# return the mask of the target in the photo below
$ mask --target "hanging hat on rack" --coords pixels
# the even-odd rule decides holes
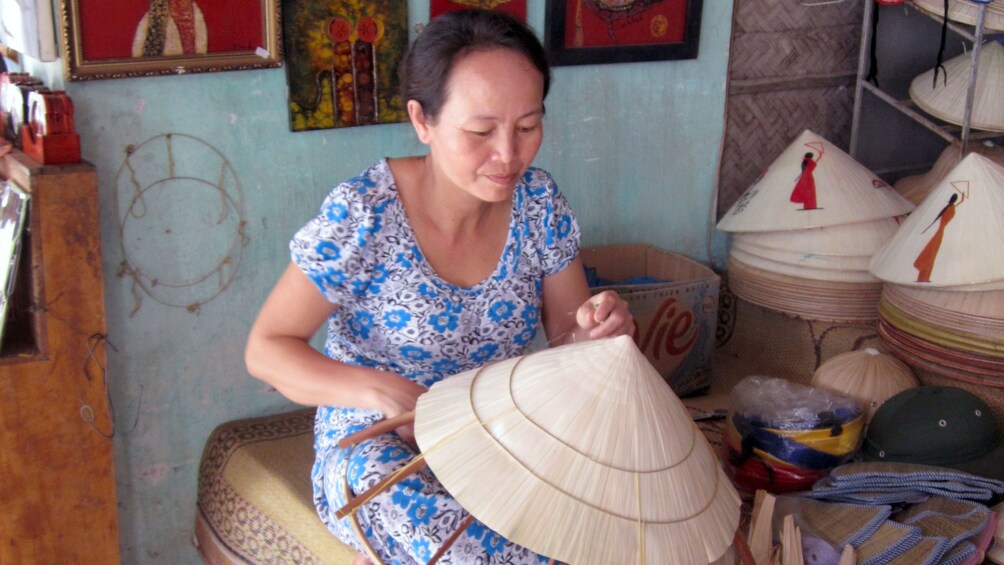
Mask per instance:
[[[972,52],[965,52],[944,63],[944,77],[935,78],[938,66],[919,75],[912,81],[909,91],[910,99],[926,113],[953,124],[963,125],[972,65]],[[1004,46],[994,41],[989,41],[980,46],[970,126],[982,130],[1004,132],[1004,106],[1001,102],[1004,97]]]
[[[991,290],[998,286],[1004,287],[1004,246],[999,245],[1004,239],[1004,169],[981,155],[972,153],[953,169],[908,218],[887,245],[873,257],[870,268],[872,274],[886,282],[913,286],[954,288],[960,290]]]
[[[948,18],[953,21],[972,26],[976,25],[980,4],[986,4],[986,10],[984,18],[984,29],[1004,31],[1004,0],[993,0],[988,2],[984,0],[949,0]],[[912,0],[915,6],[927,12],[940,17],[944,17],[944,0]]]
[[[716,226],[726,232],[754,232],[800,230],[864,222],[897,216],[910,212],[913,206],[876,175],[858,163],[841,149],[807,129],[786,148],[767,170],[735,203]]]
[[[712,562],[722,556],[734,540],[740,517],[740,499],[711,447],[684,406],[628,335],[552,348],[489,365],[442,380],[419,397],[414,416],[415,437],[422,453],[404,467],[425,461],[443,485],[470,514],[501,535],[540,554],[575,564],[676,564]],[[337,512],[346,516],[376,494],[367,490]]]

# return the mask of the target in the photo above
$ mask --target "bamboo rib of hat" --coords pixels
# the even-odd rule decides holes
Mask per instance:
[[[729,232],[762,232],[796,230],[850,224],[894,217],[910,212],[914,206],[878,177],[839,148],[813,132],[806,130],[777,157],[761,178],[743,194],[718,223],[717,228]]]
[[[925,112],[952,124],[962,125],[972,64],[972,52],[965,52],[944,63],[943,68],[944,75],[939,74],[938,81],[934,80],[935,67],[919,75],[912,81],[909,91],[910,99]],[[981,46],[978,58],[977,74],[970,123],[971,127],[983,130],[1004,132],[1004,104],[1000,103],[1004,95],[1004,47],[995,41],[989,41]],[[943,82],[943,76],[948,78]]]
[[[948,16],[950,20],[969,25],[976,25],[978,13],[981,3],[968,0],[949,0]],[[984,27],[988,29],[1004,31],[1004,0],[992,0],[987,4],[984,19]],[[944,16],[944,0],[913,0],[914,5],[928,12],[938,16]]]
[[[870,273],[889,283],[931,288],[952,288],[958,290],[992,290],[1004,288],[1004,199],[1004,168],[979,154],[973,153],[963,159],[940,183],[905,221],[887,245],[871,259]]]
[[[541,554],[574,564],[647,563],[658,564],[707,563],[720,557],[731,544],[738,524],[740,500],[711,448],[671,389],[627,335],[548,349],[464,373],[439,382],[419,398],[415,422],[416,439],[431,470],[458,502],[486,525],[511,540]]]

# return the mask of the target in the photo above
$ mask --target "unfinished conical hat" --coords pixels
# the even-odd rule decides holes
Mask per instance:
[[[1004,208],[1004,168],[979,154],[973,153],[963,159],[939,184],[906,220],[887,245],[873,257],[870,266],[871,273],[886,282],[914,286],[963,288],[969,286],[988,290],[1004,280]]]
[[[976,26],[980,3],[969,0],[949,0],[949,19],[958,22],[973,26]],[[986,7],[984,19],[984,28],[1004,31],[1004,0],[992,0]],[[940,17],[944,16],[944,0],[913,0],[915,6]]]
[[[547,349],[460,374],[436,383],[417,402],[415,424],[416,439],[426,462],[450,494],[475,517],[505,537],[540,554],[577,565],[710,563],[722,555],[732,543],[740,515],[740,500],[714,452],[679,399],[628,336],[622,336]]]
[[[729,232],[757,232],[799,230],[864,222],[897,216],[910,212],[914,206],[878,177],[839,148],[807,129],[782,152],[760,179],[743,194],[717,224],[719,229]]]
[[[779,250],[827,255],[864,255],[871,256],[890,240],[900,226],[903,217],[894,217],[857,223],[800,230],[769,232],[745,232],[735,235],[733,241],[740,237],[749,243]]]
[[[919,75],[912,81],[909,91],[911,100],[925,112],[950,123],[963,125],[972,59],[972,52],[965,52],[944,63],[943,74],[939,73],[938,81],[934,81],[934,68]],[[981,45],[970,124],[973,128],[991,131],[1004,131],[1004,55],[1004,47],[994,40]]]
[[[820,365],[813,375],[810,385],[839,392],[857,399],[865,409],[867,423],[877,408],[889,398],[902,391],[919,386],[919,381],[908,366],[891,355],[885,354],[874,348],[865,348],[836,355]]]

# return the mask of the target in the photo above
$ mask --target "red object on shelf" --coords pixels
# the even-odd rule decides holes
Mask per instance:
[[[58,133],[35,136],[28,125],[23,125],[22,130],[22,142],[23,152],[33,159],[45,165],[78,163],[81,159],[79,134],[73,133]]]

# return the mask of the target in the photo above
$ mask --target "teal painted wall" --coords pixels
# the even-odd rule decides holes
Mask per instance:
[[[288,131],[283,69],[63,83],[60,64],[27,64],[24,68],[73,96],[84,158],[96,164],[99,174],[108,331],[108,378],[116,419],[115,451],[123,563],[174,564],[199,561],[191,542],[198,461],[206,438],[214,426],[227,420],[281,412],[295,407],[245,372],[242,359],[245,336],[261,303],[288,260],[287,243],[293,231],[312,216],[331,187],[381,157],[421,153],[410,126],[399,124],[299,133]],[[707,240],[723,126],[732,0],[705,0],[698,60],[556,68],[546,121],[545,144],[535,163],[552,171],[577,213],[587,245],[644,241],[707,262],[710,248],[721,257],[722,243]],[[223,178],[223,192],[204,182],[177,180],[158,184],[137,199],[126,164],[128,146],[140,147],[128,161],[141,181],[169,176],[166,145],[144,141],[169,133],[177,134],[174,175],[215,179],[226,164],[237,174]],[[159,280],[146,294],[120,268],[124,262]],[[215,272],[211,280],[174,290],[170,282],[190,283],[228,256],[237,269]],[[543,0],[529,0],[528,22],[542,31]],[[410,0],[411,22],[427,20],[428,0]],[[247,244],[229,253],[234,238]],[[191,311],[182,306],[192,302],[205,302]],[[121,213],[132,202],[134,215]]]

